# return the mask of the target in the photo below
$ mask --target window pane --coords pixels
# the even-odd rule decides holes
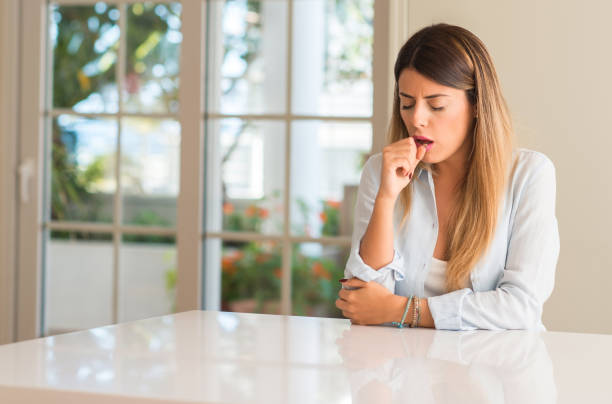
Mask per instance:
[[[139,235],[124,235],[119,255],[119,321],[123,322],[163,315],[174,312],[175,306],[175,294],[177,274],[175,238],[171,236]]]
[[[295,0],[293,12],[292,110],[297,114],[336,116],[372,116],[372,78],[373,14],[373,0]]]
[[[121,183],[123,194],[123,222],[127,224],[157,226],[175,226],[176,220],[176,202],[179,186],[180,154],[180,126],[178,122],[169,119],[131,118],[124,118],[122,122],[121,156]]]
[[[117,126],[115,120],[105,119],[91,119],[67,115],[62,115],[52,120],[52,136],[51,155],[52,161],[51,184],[51,200],[50,204],[52,220],[69,221],[112,222],[113,214],[113,196],[116,188],[115,173]]]
[[[223,241],[221,249],[221,269],[222,273],[221,280],[221,309],[225,311],[248,312],[275,314],[280,314],[281,264],[281,251],[278,245],[272,242],[243,242]]]
[[[112,234],[53,231],[46,243],[45,280],[45,301],[44,305],[45,325],[44,335],[49,335],[76,330],[96,327],[112,323],[113,258]]]
[[[293,315],[304,315],[322,317],[343,317],[341,311],[334,306],[340,286],[339,279],[343,278],[345,265],[351,247],[342,247],[312,243],[294,244],[292,262],[292,299]]]
[[[208,135],[211,146],[209,152],[209,170],[213,173],[221,173],[220,179],[217,174],[208,182],[207,230],[212,231],[234,231],[257,232],[268,234],[281,234],[283,227],[283,196],[285,172],[285,123],[276,121],[248,121],[237,119],[208,120]]]
[[[352,232],[353,213],[362,167],[371,148],[371,123],[340,123],[316,121],[299,121],[292,123],[291,183],[291,226],[293,234],[311,236],[351,236]]]
[[[181,27],[181,3],[162,4],[150,3],[137,3],[129,6],[127,10],[127,59],[123,90],[125,106],[127,112],[165,113],[178,111],[178,91],[180,44],[182,40]]]
[[[286,72],[287,4],[286,0],[255,1],[251,0],[224,1],[218,0],[209,2],[208,22],[210,27],[207,50],[208,60],[208,107],[210,111],[232,114],[281,113],[286,112]]]
[[[50,38],[53,51],[53,97],[52,105],[56,108],[71,108],[79,112],[116,112],[118,108],[118,99],[115,69],[120,33],[118,23],[119,9],[101,2],[93,6],[50,6]]]

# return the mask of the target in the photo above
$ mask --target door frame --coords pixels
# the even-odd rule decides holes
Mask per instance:
[[[5,0],[0,2],[0,65],[0,196],[0,253],[0,344],[9,343],[15,341],[16,271],[16,236],[17,232],[16,217],[18,204],[17,197],[17,166],[18,132],[19,90],[18,80],[19,74],[19,14],[20,6],[18,0]]]

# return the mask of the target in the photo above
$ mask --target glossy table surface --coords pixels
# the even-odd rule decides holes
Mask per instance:
[[[524,331],[477,331],[463,332],[353,325],[347,320],[203,311],[192,311],[0,346],[0,403],[253,403],[459,403],[612,403],[612,335]]]

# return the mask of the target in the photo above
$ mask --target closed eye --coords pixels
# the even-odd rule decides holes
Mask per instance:
[[[408,110],[413,108],[415,106],[413,105],[409,106],[402,106],[402,110]],[[437,107],[430,107],[435,111],[440,111],[444,109],[444,107],[440,107],[436,108]]]

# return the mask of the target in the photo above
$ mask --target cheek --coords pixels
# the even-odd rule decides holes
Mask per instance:
[[[408,122],[407,113],[405,112],[401,112],[400,115],[401,120],[403,124],[406,129],[409,127]]]
[[[440,126],[441,132],[450,135],[447,137],[448,141],[446,143],[450,146],[458,146],[462,144],[467,136],[467,130],[469,125],[464,114],[450,114],[440,121]]]
[[[452,155],[461,148],[467,136],[466,130],[464,125],[465,115],[453,113],[451,114],[440,115],[434,120],[430,121],[430,126],[433,131],[433,135],[438,141],[437,147],[432,148],[430,153],[426,153],[425,158],[422,160],[426,163],[437,163],[444,160]]]

